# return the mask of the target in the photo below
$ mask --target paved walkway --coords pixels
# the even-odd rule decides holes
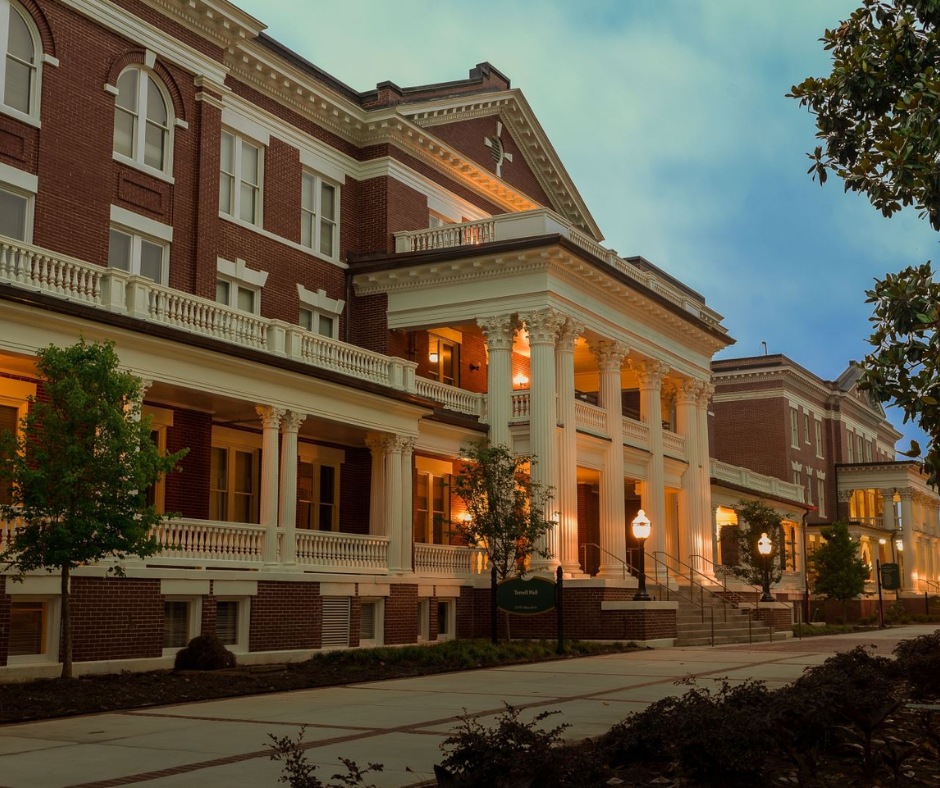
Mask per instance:
[[[338,757],[352,758],[362,766],[373,760],[386,766],[373,780],[380,786],[409,786],[432,778],[432,765],[440,760],[440,744],[463,711],[490,716],[500,713],[504,701],[524,708],[529,716],[548,709],[562,712],[551,720],[572,724],[566,735],[574,739],[600,734],[629,714],[663,697],[686,691],[675,680],[694,674],[705,687],[726,677],[731,680],[761,679],[773,689],[797,678],[806,667],[819,664],[831,654],[862,644],[876,644],[878,654],[889,654],[899,640],[935,631],[936,625],[897,627],[880,632],[712,648],[664,649],[426,677],[187,704],[0,727],[0,785],[4,788],[99,788],[144,783],[165,788],[193,787],[258,788],[278,786],[279,766],[268,759],[268,734],[294,737],[304,725],[309,759],[320,766],[316,774],[324,780],[340,769]]]

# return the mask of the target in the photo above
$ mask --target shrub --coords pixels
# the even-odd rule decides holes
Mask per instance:
[[[899,642],[894,651],[898,672],[909,683],[913,695],[919,700],[940,697],[940,630],[930,634]]]
[[[338,782],[323,783],[314,773],[318,769],[316,765],[309,763],[302,742],[306,727],[301,727],[296,740],[286,737],[269,736],[273,743],[268,745],[272,751],[270,757],[274,762],[283,761],[284,765],[278,782],[287,784],[292,788],[342,788],[346,786],[363,786],[363,788],[377,788],[373,785],[365,785],[362,780],[366,774],[373,771],[383,771],[383,764],[370,763],[367,768],[361,770],[354,761],[343,758],[338,759],[346,768],[346,772],[334,774],[331,779]]]
[[[227,650],[219,638],[213,635],[201,635],[192,639],[187,646],[179,651],[176,656],[174,666],[175,670],[196,670],[205,671],[218,670],[236,667],[236,661],[235,655]]]

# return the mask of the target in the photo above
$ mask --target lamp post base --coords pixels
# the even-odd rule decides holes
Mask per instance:
[[[633,597],[633,601],[652,601],[652,599],[647,591],[646,584],[646,578],[645,574],[639,574],[639,586],[637,591]]]

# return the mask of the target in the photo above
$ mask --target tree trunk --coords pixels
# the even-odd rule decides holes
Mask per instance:
[[[72,679],[72,636],[69,585],[69,577],[70,569],[67,565],[61,567],[61,609],[62,667],[61,679]]]

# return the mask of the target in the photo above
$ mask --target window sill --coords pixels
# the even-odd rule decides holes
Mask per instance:
[[[24,113],[14,108],[0,104],[0,114],[8,116],[23,123],[38,129],[42,128],[39,117]]]
[[[348,266],[344,263],[336,259],[326,257],[320,254],[308,247],[275,234],[264,229],[258,225],[250,223],[227,214],[220,212],[218,217],[225,221],[252,231],[257,233],[263,236],[301,252],[323,262],[330,264],[345,270]]]
[[[116,152],[112,152],[112,157],[114,161],[155,178],[171,185],[175,185],[175,180],[173,176],[161,170],[149,166]]]

